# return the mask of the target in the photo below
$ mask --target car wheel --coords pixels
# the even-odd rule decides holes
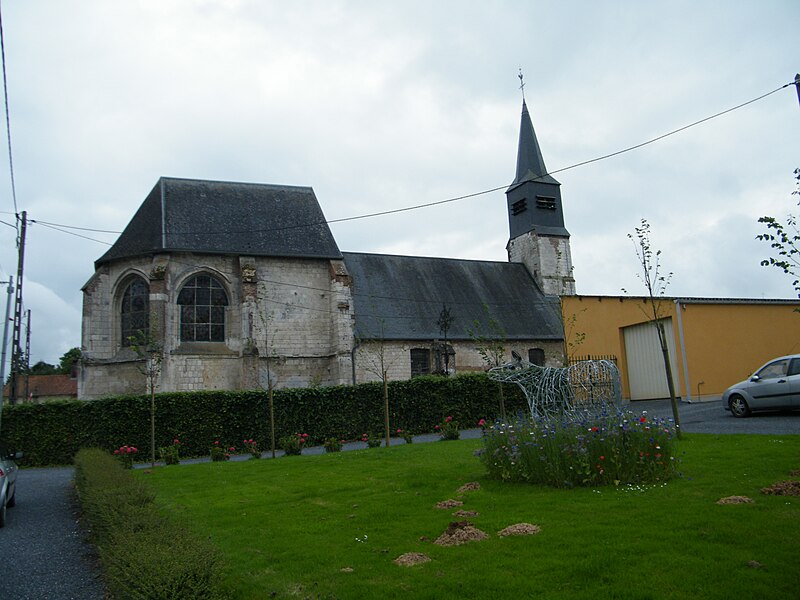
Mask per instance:
[[[14,490],[14,492],[10,499],[9,499],[7,503],[7,507],[14,507],[16,502],[16,490]]]
[[[749,416],[751,411],[745,399],[739,395],[735,395],[730,398],[729,403],[730,410],[734,417],[741,418]]]

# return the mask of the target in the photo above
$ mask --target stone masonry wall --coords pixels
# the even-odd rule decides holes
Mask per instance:
[[[520,262],[526,265],[546,295],[572,295],[576,294],[569,238],[552,236],[544,236],[531,232],[510,240],[508,246],[509,262]]]
[[[411,378],[411,369],[410,350],[416,348],[431,349],[431,361],[433,361],[432,341],[387,341],[362,343],[356,354],[356,375],[358,383],[373,381],[380,381],[380,357],[382,351],[389,380],[403,380]],[[540,348],[545,351],[545,366],[560,367],[564,365],[563,343],[559,341],[516,340],[505,342],[505,355],[508,362],[512,360],[511,351],[516,350],[523,358],[527,359],[529,349]],[[478,351],[475,342],[471,341],[451,341],[450,344],[455,352],[454,365],[451,358],[450,369],[455,374],[469,372],[482,372],[487,370],[487,365]]]

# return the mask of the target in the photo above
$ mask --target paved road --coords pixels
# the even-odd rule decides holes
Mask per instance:
[[[682,430],[688,433],[704,433],[727,434],[740,433],[763,434],[800,434],[800,410],[791,412],[773,412],[755,413],[748,418],[737,419],[724,409],[720,398],[710,401],[690,403],[679,402],[679,412]],[[627,406],[633,411],[648,411],[648,414],[656,417],[673,418],[670,400],[635,401]]]
[[[90,546],[86,543],[78,525],[71,483],[73,470],[69,468],[20,469],[17,482],[16,507],[8,509],[6,526],[0,530],[0,550],[2,554],[0,565],[0,600],[103,600],[104,592]]]
[[[103,600],[103,590],[96,564],[78,526],[71,484],[72,468],[22,469],[18,478],[17,506],[8,511],[8,525],[0,531],[0,549],[2,556],[0,583],[0,600]],[[683,430],[688,433],[719,433],[800,434],[800,411],[785,413],[758,414],[746,419],[736,419],[723,409],[719,401],[697,403],[680,403],[679,408]],[[672,418],[671,404],[667,399],[632,403],[627,407],[636,412],[647,411],[648,416]],[[431,434],[414,438],[417,443],[437,440],[439,436]],[[461,432],[464,438],[480,437],[479,428]],[[365,444],[357,442],[345,445],[345,450],[364,448]],[[306,448],[306,453],[323,453],[322,447]],[[393,440],[393,444],[403,444],[402,440]],[[247,460],[246,455],[234,459]]]

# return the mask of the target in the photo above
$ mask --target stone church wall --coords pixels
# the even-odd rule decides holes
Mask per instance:
[[[431,358],[431,369],[435,370],[435,358],[434,341],[386,341],[382,342],[362,342],[356,353],[356,378],[358,383],[380,381],[380,358],[382,352],[389,380],[404,380],[411,378],[411,349],[429,349]],[[545,367],[560,367],[564,365],[563,343],[559,341],[516,340],[505,343],[505,357],[508,362],[512,361],[511,351],[515,350],[527,361],[529,349],[538,348],[543,349],[545,356]],[[454,374],[470,372],[485,372],[488,366],[478,351],[474,341],[468,341],[450,341],[449,343],[455,353],[450,360],[450,372]]]
[[[188,391],[208,389],[251,389],[267,386],[266,356],[270,356],[271,370],[279,388],[307,384],[333,385],[351,381],[350,354],[352,343],[352,303],[349,277],[341,261],[257,257],[173,254],[140,259],[123,260],[101,266],[84,288],[82,349],[84,354],[79,382],[79,398],[90,398],[145,391],[145,378],[138,368],[141,364],[135,352],[122,341],[120,312],[122,293],[135,276],[149,282],[151,336],[163,349],[163,359],[157,391]],[[196,274],[210,274],[225,288],[228,299],[225,315],[225,342],[181,342],[180,337],[180,308],[177,303],[178,292]]]

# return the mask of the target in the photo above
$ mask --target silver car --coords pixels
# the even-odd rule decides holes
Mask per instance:
[[[15,501],[17,472],[18,468],[14,461],[22,457],[21,453],[10,455],[4,451],[0,455],[0,528],[5,527],[7,507],[14,507]]]
[[[736,417],[748,417],[753,411],[766,410],[789,409],[800,409],[800,354],[776,358],[765,364],[759,369],[747,380],[737,383],[726,390],[722,397],[724,408],[732,413]]]

